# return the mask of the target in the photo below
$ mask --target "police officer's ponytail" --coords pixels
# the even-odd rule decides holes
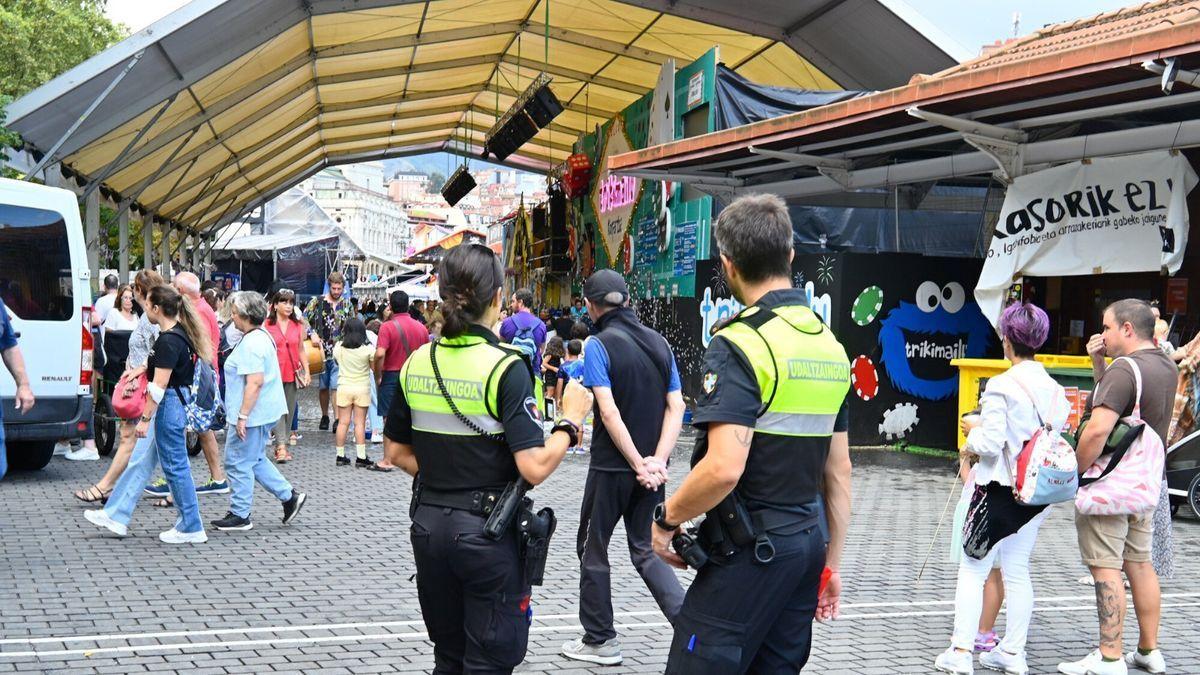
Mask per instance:
[[[503,268],[499,259],[490,248],[477,244],[464,244],[451,249],[447,252],[439,266],[438,279],[440,294],[443,302],[442,309],[443,320],[442,337],[452,338],[461,335],[482,318],[503,282]]]

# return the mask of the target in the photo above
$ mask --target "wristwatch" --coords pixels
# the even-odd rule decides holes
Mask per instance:
[[[143,422],[149,422],[153,419],[144,415],[139,418]]]
[[[238,418],[240,420],[248,420],[248,414],[244,413],[239,413]]]
[[[551,432],[563,431],[569,435],[570,447],[578,446],[580,429],[574,422],[564,417],[552,427]]]
[[[666,519],[666,514],[665,501],[656,505],[653,512],[653,521],[655,525],[667,531],[675,531],[680,526],[671,524]]]

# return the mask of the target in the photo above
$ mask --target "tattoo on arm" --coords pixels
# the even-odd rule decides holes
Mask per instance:
[[[1112,582],[1098,582],[1095,585],[1099,623],[1100,643],[1102,647],[1116,648],[1121,644],[1123,621],[1124,589]]]
[[[734,432],[736,441],[744,448],[750,449],[754,433],[753,429],[743,427],[739,427]]]

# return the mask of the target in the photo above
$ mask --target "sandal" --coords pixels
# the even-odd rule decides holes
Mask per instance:
[[[168,497],[157,499],[152,502],[152,506],[158,508],[173,508],[174,504],[172,498],[168,496]]]
[[[393,471],[393,468],[387,467],[382,467],[375,463],[373,463],[364,466],[367,470],[386,473]]]
[[[291,459],[286,450],[279,448],[275,450],[275,460],[277,464],[282,464],[286,463],[290,459]]]
[[[99,502],[104,503],[111,494],[112,490],[110,489],[106,491],[99,489],[98,485],[94,484],[83,490],[79,490],[74,493],[74,497],[82,502],[90,504]]]

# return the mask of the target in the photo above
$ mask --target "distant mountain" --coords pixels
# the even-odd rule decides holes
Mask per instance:
[[[422,155],[384,160],[385,176],[390,179],[396,172],[411,172],[429,175],[435,172],[447,176],[464,161],[460,157],[446,153],[439,152]],[[489,167],[494,168],[506,168],[495,164],[472,158],[470,162],[472,169]]]

